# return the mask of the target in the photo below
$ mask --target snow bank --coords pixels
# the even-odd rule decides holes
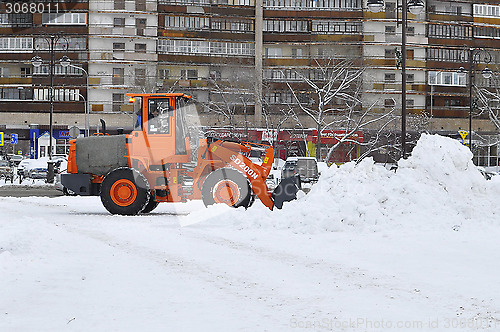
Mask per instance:
[[[357,165],[353,162],[338,167],[332,166],[325,172],[309,194],[294,202],[285,203],[283,210],[269,211],[257,201],[248,211],[241,209],[236,210],[218,206],[210,208],[203,213],[188,216],[181,223],[187,224],[202,221],[214,224],[234,224],[240,227],[266,227],[289,228],[298,232],[339,231],[350,229],[374,231],[397,227],[422,229],[441,227],[458,230],[463,226],[481,223],[499,223],[500,207],[495,202],[500,192],[500,181],[497,177],[488,182],[473,164],[471,152],[457,141],[441,136],[423,134],[409,159],[399,162],[397,171],[391,171],[377,164],[369,157]]]

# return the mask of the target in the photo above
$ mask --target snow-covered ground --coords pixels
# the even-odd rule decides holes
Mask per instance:
[[[258,201],[248,210],[214,206],[207,209],[199,201],[180,204],[162,204],[151,214],[132,217],[112,216],[103,208],[98,197],[0,198],[0,331],[351,331],[447,331],[500,330],[500,285],[497,280],[500,269],[500,207],[496,202],[500,193],[500,179],[485,180],[470,161],[470,152],[454,140],[424,134],[409,159],[400,163],[397,172],[387,170],[367,159],[358,165],[348,164],[327,170],[309,194],[285,205],[282,211],[269,211]]]

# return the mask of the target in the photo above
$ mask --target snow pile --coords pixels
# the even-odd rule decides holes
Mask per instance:
[[[298,232],[339,231],[350,229],[365,229],[373,231],[397,227],[426,229],[440,227],[457,230],[462,226],[480,222],[498,222],[500,208],[495,201],[500,193],[500,179],[495,178],[488,182],[473,164],[471,152],[457,141],[436,135],[422,135],[411,156],[406,160],[399,161],[397,172],[388,170],[368,158],[357,164],[351,162],[338,167],[332,166],[324,173],[308,195],[294,202],[285,203],[283,210],[269,211],[258,202],[247,211],[218,207],[213,207],[201,214],[193,214],[187,224],[202,220],[213,224],[230,222],[241,227],[268,227],[289,228]]]

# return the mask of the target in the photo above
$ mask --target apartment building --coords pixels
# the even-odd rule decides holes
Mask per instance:
[[[31,125],[47,126],[49,107],[47,101],[48,77],[46,67],[34,68],[30,58],[39,53],[47,60],[40,34],[59,34],[73,41],[65,52],[56,47],[56,56],[69,55],[75,66],[84,68],[85,72],[72,67],[60,70],[57,64],[54,84],[59,91],[54,101],[54,124],[66,129],[74,125],[85,128],[85,98],[88,102],[88,125],[94,132],[101,118],[112,127],[133,128],[133,119],[125,94],[129,92],[180,91],[191,93],[203,106],[200,110],[203,125],[215,127],[231,126],[243,128],[264,127],[297,128],[296,120],[277,121],[284,110],[296,103],[292,89],[300,93],[301,98],[314,102],[303,82],[304,76],[314,81],[324,79],[317,68],[344,59],[354,59],[354,69],[364,68],[362,98],[364,107],[374,105],[373,112],[383,113],[393,108],[401,112],[401,70],[398,66],[398,53],[401,49],[401,13],[396,0],[385,0],[383,12],[375,13],[368,11],[366,0],[108,0],[90,0],[68,5],[57,15],[42,13],[5,15],[0,18],[0,67],[2,95],[0,113],[1,125],[27,129]],[[458,72],[461,66],[467,73],[469,52],[474,49],[474,85],[491,88],[495,83],[482,77],[479,72],[488,66],[495,72],[500,58],[500,5],[494,1],[440,1],[426,0],[423,14],[408,14],[406,65],[407,109],[410,117],[419,117],[418,126],[409,123],[409,130],[426,130],[450,134],[468,128],[469,92],[467,74]],[[496,128],[485,113],[473,117],[473,131],[491,134],[496,132]],[[311,118],[297,111],[302,128],[314,127]],[[389,128],[398,132],[399,123]]]
[[[87,2],[45,3],[23,7],[21,3],[16,4],[4,2],[1,6],[0,20],[0,125],[6,134],[15,132],[19,134],[20,143],[17,150],[25,154],[30,152],[29,140],[32,134],[38,137],[41,132],[48,130],[50,107],[48,80],[52,76],[54,89],[53,118],[54,131],[53,140],[54,152],[65,152],[66,142],[61,131],[71,125],[83,124],[83,112],[87,91],[83,71],[75,68],[79,67],[86,68],[88,56],[88,31],[87,22],[88,6]],[[59,61],[64,55],[72,60],[73,67],[63,68]],[[39,58],[38,66],[34,66],[33,58]],[[42,147],[42,154],[48,152]],[[53,75],[49,73],[53,67]],[[12,147],[14,152],[16,147]]]

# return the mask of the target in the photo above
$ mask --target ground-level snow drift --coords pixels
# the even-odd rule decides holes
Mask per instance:
[[[248,210],[234,210],[219,206],[206,209],[199,201],[180,204],[162,204],[150,215],[130,217],[108,215],[97,197],[17,198],[0,198],[0,331],[361,331],[447,331],[500,330],[499,236],[500,228],[493,196],[498,194],[498,182],[483,180],[470,162],[470,153],[452,141],[435,136],[423,136],[410,159],[401,163],[397,172],[391,172],[368,161],[330,169],[310,194],[286,205],[282,211],[269,212],[257,202]]]
[[[483,227],[485,223],[500,225],[500,205],[496,203],[500,190],[500,177],[494,177],[490,182],[485,179],[471,161],[472,153],[457,141],[436,135],[423,135],[408,160],[399,161],[397,171],[392,171],[374,163],[372,159],[367,158],[358,164],[351,162],[338,167],[332,166],[321,177],[309,194],[296,201],[285,203],[284,209],[270,212],[258,204],[246,211],[241,210],[231,211],[222,207],[213,207],[214,218],[210,213],[202,212],[187,217],[186,223],[201,221],[217,223],[230,221],[245,227],[266,227],[287,228],[306,233],[329,231],[362,230],[375,231],[402,227],[406,229],[447,228],[459,228],[464,226]],[[224,213],[225,218],[220,218],[219,213]]]

